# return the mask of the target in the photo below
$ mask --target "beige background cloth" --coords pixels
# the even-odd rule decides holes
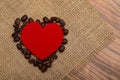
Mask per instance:
[[[0,80],[57,80],[61,79],[70,72],[73,68],[77,66],[81,66],[81,69],[90,61],[94,53],[99,51],[111,42],[113,38],[111,37],[112,33],[111,31],[105,22],[99,15],[95,9],[86,1],[88,0],[0,0]],[[65,20],[66,24],[66,26],[65,27],[69,29],[69,33],[66,38],[67,38],[69,42],[66,46],[66,50],[62,53],[58,55],[58,59],[54,61],[52,67],[48,69],[48,71],[44,73],[41,73],[37,68],[32,65],[28,63],[28,61],[24,59],[23,55],[16,48],[16,46],[12,39],[11,34],[13,31],[13,26],[12,28],[13,23],[16,18],[16,17],[20,17],[25,14],[26,14],[30,17],[34,18],[35,19],[41,19],[45,16],[49,17],[56,16],[61,18]]]

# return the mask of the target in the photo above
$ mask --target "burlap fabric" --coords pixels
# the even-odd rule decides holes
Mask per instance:
[[[57,80],[61,79],[71,71],[74,67],[78,65],[82,68],[84,67],[83,65],[87,64],[87,62],[91,60],[91,57],[95,51],[97,52],[104,48],[108,43],[112,41],[111,33],[111,29],[106,25],[105,21],[101,18],[97,12],[87,1],[88,0],[0,0],[0,80]],[[52,16],[56,16],[61,18],[65,20],[66,24],[66,26],[65,27],[69,29],[69,35],[67,35],[68,43],[66,46],[66,49],[63,53],[58,55],[58,59],[54,61],[52,67],[48,69],[48,71],[44,73],[42,73],[36,68],[32,65],[28,63],[28,61],[24,59],[23,55],[16,49],[16,46],[11,37],[11,33],[13,32],[13,26],[12,28],[13,23],[16,18],[16,17],[20,17],[25,14],[26,14],[30,17],[34,18],[35,19],[42,19],[42,17],[46,16],[50,18]]]

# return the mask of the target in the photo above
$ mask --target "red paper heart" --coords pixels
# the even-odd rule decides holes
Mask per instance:
[[[47,25],[43,28],[39,23],[35,22],[30,22],[32,23],[29,23],[25,26],[21,32],[21,39],[26,48],[32,52],[36,57],[42,60],[48,57],[57,50],[60,46],[64,37],[63,31],[61,27],[59,25],[54,23],[50,23],[46,24]]]

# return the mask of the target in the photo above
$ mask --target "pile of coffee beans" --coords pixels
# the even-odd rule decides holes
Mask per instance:
[[[12,37],[14,42],[17,43],[16,46],[18,50],[20,50],[23,55],[24,55],[25,59],[29,59],[28,60],[29,63],[34,65],[34,66],[39,68],[41,71],[42,72],[48,71],[46,70],[52,66],[52,62],[58,58],[57,53],[57,51],[56,51],[51,55],[45,59],[43,60],[41,60],[36,57],[31,53],[33,52],[31,52],[26,48],[22,42],[20,37],[20,33],[27,24],[28,23],[33,22],[37,22],[38,23],[44,27],[46,24],[51,23],[55,23],[61,26],[62,29],[64,33],[64,35],[67,35],[69,31],[67,30],[69,29],[65,29],[65,21],[59,18],[55,17],[51,17],[50,19],[46,17],[43,17],[43,22],[42,22],[38,19],[35,21],[31,18],[27,18],[29,17],[26,15],[24,15],[20,18],[16,18],[15,22],[14,20],[14,26],[13,24],[14,30],[13,34],[12,32]],[[63,45],[67,44],[68,41],[65,37],[62,42],[60,47],[58,49],[59,52],[63,52],[65,50],[65,46]]]

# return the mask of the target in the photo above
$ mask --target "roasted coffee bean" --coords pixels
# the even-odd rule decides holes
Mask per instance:
[[[38,60],[37,62],[36,60],[33,64],[34,66],[38,66],[39,64]]]
[[[42,21],[41,26],[44,27],[45,25],[44,21],[43,23]]]
[[[22,45],[20,44],[15,45],[17,46],[17,49],[20,49],[18,50],[22,49]]]
[[[52,57],[53,59],[57,59],[59,57],[55,54],[53,54]]]
[[[51,62],[49,61],[47,61],[44,63],[47,67],[51,67]]]
[[[25,22],[27,20],[28,16],[27,15],[23,15],[21,18],[22,22]]]
[[[60,18],[57,18],[56,21],[56,23],[60,22]]]
[[[13,32],[15,33],[12,33],[12,36],[13,38],[18,37],[18,33],[17,32]]]
[[[34,22],[34,21],[31,17],[30,19],[29,17],[28,22]]]
[[[19,50],[21,51],[21,54],[22,52],[25,56],[26,52],[26,49],[24,48]]]
[[[44,61],[39,59],[36,59],[36,60],[38,63],[43,64]]]
[[[46,23],[50,22],[48,21],[50,20],[46,17],[43,17],[43,21]]]
[[[64,27],[65,25],[65,21],[64,20],[60,20],[59,23],[61,27]]]
[[[38,19],[35,21],[38,23],[40,23],[40,20]]]
[[[26,54],[24,55],[25,59],[30,59],[31,58],[31,54]]]
[[[47,67],[43,65],[41,68],[41,72],[45,72],[47,69]]]
[[[13,22],[17,25],[19,25],[21,21],[21,19],[20,18],[16,18],[15,22]]]
[[[62,52],[66,49],[65,48],[64,46],[60,46],[58,50],[60,51],[58,52]]]
[[[18,42],[20,39],[20,37],[15,37],[14,40],[14,42]]]
[[[26,54],[31,54],[31,53],[28,49],[25,49],[26,51],[25,55]]]
[[[32,64],[33,63],[35,62],[35,59],[29,59],[28,62]]]
[[[65,36],[66,35],[69,33],[68,29],[64,29],[63,31]]]
[[[23,45],[23,43],[24,42],[20,41],[19,44]]]
[[[49,61],[52,62],[54,61],[53,56],[52,58],[52,54],[49,58]]]
[[[53,22],[57,20],[57,17],[51,17],[50,20],[50,22]]]
[[[20,26],[18,25],[13,25],[14,28],[18,28]]]
[[[38,67],[41,71],[41,69],[43,65],[44,64],[38,64]]]
[[[67,44],[68,40],[67,39],[63,39],[62,44]]]
[[[19,33],[20,32],[20,28],[15,28],[14,31]]]
[[[29,23],[27,21],[22,23],[24,24],[23,25],[25,26]]]
[[[22,25],[20,29],[22,31],[25,26],[26,25]]]

